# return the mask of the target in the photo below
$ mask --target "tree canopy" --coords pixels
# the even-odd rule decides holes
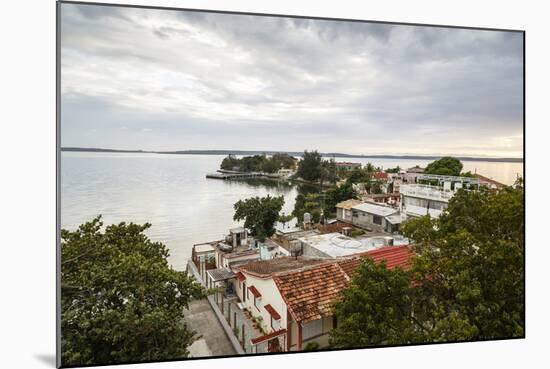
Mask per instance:
[[[452,157],[443,157],[427,165],[427,166],[424,172],[425,174],[444,175],[455,176],[459,176],[463,168],[463,165],[460,160]]]
[[[295,206],[292,214],[300,221],[303,221],[303,217],[306,212],[311,214],[313,222],[318,223],[320,219],[322,208],[321,204],[323,195],[316,193],[310,192],[312,193],[299,193],[296,198],[295,202]]]
[[[280,219],[279,211],[280,212],[284,204],[284,196],[272,197],[269,195],[265,197],[256,197],[248,198],[244,200],[240,200],[234,204],[235,213],[233,219],[237,221],[244,220],[244,227],[250,230],[252,236],[256,237],[258,240],[263,241],[268,237],[272,236],[275,232],[274,224]]]
[[[346,181],[348,184],[369,183],[370,183],[372,176],[372,171],[369,171],[367,167],[363,168],[356,168],[351,172]]]
[[[303,156],[298,165],[297,175],[303,179],[309,181],[316,181],[322,178],[322,158],[320,154],[316,150],[310,152],[306,150]]]
[[[226,170],[232,170],[236,169],[245,172],[259,172],[274,173],[283,168],[288,169],[294,168],[297,159],[290,155],[285,153],[276,153],[269,157],[264,154],[262,155],[245,156],[240,159],[233,155],[229,155],[223,159],[220,168]]]
[[[334,347],[354,347],[385,344],[397,344],[492,339],[518,337],[524,336],[524,215],[523,188],[508,187],[498,191],[469,191],[461,190],[450,200],[448,208],[438,220],[426,216],[405,222],[402,226],[402,233],[415,241],[413,248],[417,256],[413,260],[411,268],[405,271],[398,268],[390,270],[367,259],[357,270],[350,283],[334,306],[334,312],[339,325],[331,334],[331,342]]]
[[[61,352],[63,365],[104,365],[113,363],[184,358],[189,354],[187,348],[195,339],[194,332],[188,330],[183,319],[184,312],[192,298],[204,297],[205,290],[185,273],[172,269],[167,262],[168,250],[162,243],[152,241],[143,233],[151,224],[140,225],[123,223],[107,226],[103,232],[101,217],[97,217],[90,222],[83,224],[75,231],[61,230]]]
[[[387,173],[399,173],[399,172],[401,169],[398,164],[395,168],[388,168],[384,171]]]

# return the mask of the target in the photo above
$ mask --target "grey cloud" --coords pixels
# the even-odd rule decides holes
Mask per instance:
[[[228,141],[237,148],[274,149],[274,142],[283,149],[295,150],[315,144],[323,151],[365,152],[369,151],[436,153],[447,145],[468,154],[502,153],[511,138],[522,134],[522,34],[516,33],[405,26],[383,24],[240,15],[97,7],[64,4],[62,49],[64,105],[63,134],[67,145],[80,145],[82,140],[109,140],[111,147],[157,145],[156,149],[173,149],[226,147]],[[521,152],[521,143],[514,139],[509,152]],[[404,148],[403,142],[415,143]]]

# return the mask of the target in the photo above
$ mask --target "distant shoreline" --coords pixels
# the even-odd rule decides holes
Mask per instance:
[[[270,155],[276,153],[286,153],[293,156],[302,156],[304,152],[276,151],[264,151],[242,150],[192,150],[170,151],[127,150],[92,148],[70,147],[62,147],[60,151],[69,152],[93,152],[116,153],[144,153],[161,154],[184,155],[252,155],[265,154]],[[361,158],[384,159],[425,160],[436,160],[443,156],[401,155],[359,155],[340,153],[321,153],[322,156],[326,157]],[[517,163],[522,163],[525,161],[521,158],[491,158],[460,156],[453,156],[458,159],[464,161],[504,162]]]

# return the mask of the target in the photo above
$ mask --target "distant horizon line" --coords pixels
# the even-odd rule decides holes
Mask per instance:
[[[304,151],[267,150],[214,150],[208,149],[192,150],[169,150],[163,151],[153,150],[127,149],[120,149],[88,148],[82,147],[61,147],[61,151],[72,152],[101,152],[124,153],[144,153],[163,154],[196,155],[251,155],[266,154],[271,155],[275,153],[285,153],[294,156],[302,156]],[[464,161],[510,162],[524,162],[524,158],[496,157],[492,157],[449,155],[450,154],[440,155],[420,155],[416,154],[406,155],[376,154],[352,154],[336,152],[318,152],[324,157],[329,157],[366,158],[382,158],[405,159],[411,159],[428,160],[437,159],[447,156],[451,156]]]

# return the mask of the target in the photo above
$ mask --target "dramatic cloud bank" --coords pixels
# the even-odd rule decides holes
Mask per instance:
[[[342,152],[360,154],[452,154],[521,157],[523,148],[522,127],[523,95],[523,39],[520,33],[284,18],[62,4],[62,146],[71,146],[154,150],[215,149],[290,150],[317,149],[324,152]]]

